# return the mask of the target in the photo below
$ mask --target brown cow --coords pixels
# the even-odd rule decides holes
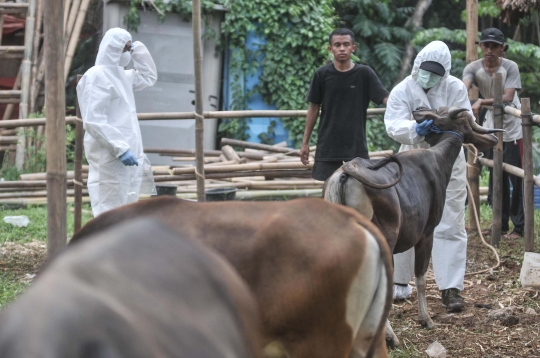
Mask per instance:
[[[181,235],[198,238],[226,257],[253,290],[261,309],[264,331],[264,344],[276,341],[290,357],[304,358],[387,357],[383,331],[390,307],[392,282],[390,253],[381,232],[363,216],[352,209],[326,202],[321,199],[301,199],[284,202],[249,203],[245,202],[196,203],[168,197],[163,197],[140,202],[110,211],[88,222],[72,239],[73,244],[88,235],[117,223],[139,217],[152,217],[171,227]]]
[[[111,358],[186,357],[209,358],[260,358],[260,328],[259,311],[252,293],[228,262],[199,243],[186,239],[153,220],[139,219],[113,228],[63,252],[41,273],[26,293],[0,315],[0,356],[4,358]]]

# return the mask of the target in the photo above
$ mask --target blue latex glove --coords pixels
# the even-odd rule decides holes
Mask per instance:
[[[135,165],[138,166],[138,163],[135,157],[131,151],[129,150],[128,150],[123,154],[119,158],[123,164],[127,166],[131,166]]]
[[[433,124],[433,120],[429,119],[431,120],[426,120],[416,125],[416,133],[420,136],[425,136],[430,132],[430,128],[431,128]]]

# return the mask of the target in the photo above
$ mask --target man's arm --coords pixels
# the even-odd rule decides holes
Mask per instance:
[[[305,128],[303,140],[300,152],[300,158],[303,164],[305,165],[309,164],[309,140],[319,114],[320,104],[310,103],[307,112]]]
[[[132,79],[133,91],[139,91],[154,85],[157,80],[157,70],[151,55],[145,45],[138,41],[133,42],[132,58],[135,70],[125,70],[127,77]]]

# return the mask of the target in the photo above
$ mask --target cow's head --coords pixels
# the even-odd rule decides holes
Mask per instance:
[[[465,143],[469,143],[473,144],[480,150],[492,148],[497,144],[498,140],[492,133],[501,132],[505,131],[501,129],[486,129],[476,123],[473,116],[466,109],[455,107],[439,107],[436,111],[431,109],[423,108],[419,108],[412,113],[417,123],[420,123],[426,120],[432,119],[434,124],[440,131],[444,132],[449,131],[459,133],[463,138]],[[439,136],[431,134],[427,136],[426,141],[431,145],[435,145],[439,140]]]

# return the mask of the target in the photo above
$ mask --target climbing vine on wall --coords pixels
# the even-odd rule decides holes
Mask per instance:
[[[247,108],[248,99],[257,93],[261,94],[266,103],[275,105],[279,109],[306,109],[305,95],[314,72],[328,57],[327,45],[329,33],[333,30],[336,17],[331,0],[223,0],[219,1],[201,0],[203,14],[212,9],[215,3],[220,3],[228,9],[222,27],[223,38],[218,40],[218,47],[226,44],[233,50],[230,58],[231,90],[232,97],[231,110],[242,110]],[[191,15],[191,1],[182,0],[154,1],[161,20],[167,12],[177,12],[187,21]],[[245,140],[249,122],[244,119],[234,119],[221,122],[219,130],[221,135]],[[281,118],[283,125],[289,132],[289,138],[298,146],[302,143],[305,118]],[[125,18],[128,29],[134,31],[140,23],[138,8],[142,6],[150,7],[151,3],[140,0],[132,0],[130,8]],[[262,66],[262,74],[258,85],[248,91],[244,85],[244,78],[256,72]],[[255,50],[246,48],[246,39],[251,31],[266,41]],[[271,142],[273,137],[272,124],[260,139],[265,142]],[[311,142],[317,140],[315,130]]]
[[[273,104],[279,109],[306,109],[305,95],[316,67],[323,65],[328,56],[327,45],[329,33],[333,30],[335,15],[331,0],[308,0],[304,1],[290,0],[225,0],[224,4],[229,10],[222,25],[222,34],[228,38],[229,49],[233,49],[230,63],[233,101],[231,109],[246,109],[247,99],[257,92],[261,94],[266,103]],[[305,122],[305,118],[282,118],[283,125],[289,132],[289,138],[297,145],[301,144]],[[226,135],[241,136],[247,125],[239,123],[240,119],[222,123],[220,130]],[[262,65],[262,72],[258,86],[246,92],[242,82],[244,77],[256,71]],[[246,49],[246,39],[249,32],[253,32],[266,40],[255,50]],[[316,134],[314,130],[313,142]]]

